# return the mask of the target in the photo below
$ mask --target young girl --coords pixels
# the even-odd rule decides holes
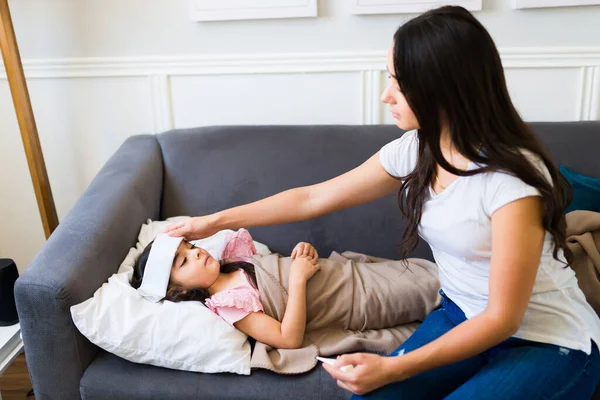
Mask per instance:
[[[448,6],[426,12],[398,28],[388,55],[389,83],[382,96],[401,130],[414,130],[391,142],[356,169],[320,184],[292,189],[257,202],[184,221],[166,229],[169,234],[198,240],[220,229],[272,225],[304,220],[372,201],[399,189],[399,207],[409,223],[401,245],[404,255],[415,249],[419,235],[430,244],[438,268],[444,298],[442,307],[430,313],[414,334],[389,357],[360,353],[341,356],[336,366],[322,365],[342,388],[369,398],[422,399],[589,399],[600,380],[600,320],[586,300],[568,263],[564,211],[569,200],[568,187],[532,130],[522,121],[510,99],[499,54],[487,30],[465,8]],[[356,366],[351,373],[343,373],[337,367],[349,364]]]
[[[300,242],[294,249],[292,255],[295,261],[291,264],[289,279],[289,298],[282,323],[262,312],[263,308],[257,286],[253,264],[239,260],[240,256],[251,256],[253,252],[237,252],[235,261],[218,261],[206,251],[181,238],[175,239],[159,234],[156,239],[147,246],[140,256],[135,267],[131,285],[143,294],[151,293],[156,301],[163,298],[175,302],[191,300],[200,301],[230,324],[258,341],[277,348],[297,348],[301,346],[304,337],[306,322],[306,282],[319,270],[318,253],[310,243]],[[149,281],[157,271],[159,275],[164,273],[167,278],[161,285],[160,280]],[[246,230],[240,230],[241,239],[251,244],[252,240]],[[229,255],[226,248],[224,252],[225,258]]]

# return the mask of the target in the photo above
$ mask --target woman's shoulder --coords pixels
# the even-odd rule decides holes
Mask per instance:
[[[541,196],[539,189],[528,184],[509,171],[500,169],[501,170],[492,171],[477,175],[482,181],[477,182],[477,186],[482,194],[483,205],[487,215],[491,216],[496,210],[509,203],[526,197],[535,196]],[[527,160],[532,168],[538,169],[543,176],[551,182],[551,178],[548,169],[539,154],[521,148],[521,153]]]
[[[538,154],[526,149],[520,149],[521,152],[531,165],[532,167],[536,169],[550,182],[552,181],[550,173],[542,157]]]
[[[383,146],[380,150],[380,160],[383,167],[390,175],[397,177],[404,177],[413,171],[417,164],[419,140],[417,130],[413,130],[405,133],[399,138],[392,141]]]
[[[418,146],[419,140],[418,134],[418,130],[414,129],[416,130],[407,131],[399,137],[384,145],[384,147],[397,148],[403,148],[413,146]]]
[[[542,157],[538,154],[527,149],[519,149],[520,153],[528,162],[531,168],[538,170],[550,183],[551,181],[551,176],[547,167]],[[505,169],[498,169],[500,170],[491,171],[481,174],[483,178],[491,183],[495,183],[500,184],[506,182],[511,182],[522,181],[512,173]],[[479,166],[483,166],[481,163]]]

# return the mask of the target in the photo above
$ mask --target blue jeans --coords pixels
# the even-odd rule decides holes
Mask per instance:
[[[554,345],[534,342],[516,338],[510,338],[478,355],[460,362],[425,372],[404,381],[387,385],[364,396],[353,396],[353,399],[421,399],[430,400],[443,399],[454,400],[485,399],[493,400],[514,399],[549,399],[587,400],[591,398],[600,380],[600,356],[598,348],[595,343],[589,356],[582,351],[570,350]],[[467,319],[462,310],[442,293],[442,306],[430,314],[410,338],[389,356],[397,356],[401,351],[410,352],[436,339]]]

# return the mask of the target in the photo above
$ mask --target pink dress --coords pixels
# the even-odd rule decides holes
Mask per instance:
[[[241,284],[217,293],[206,300],[206,306],[233,326],[233,324],[253,312],[262,312],[263,308],[258,290],[253,287],[248,276],[243,270],[239,270],[243,278]],[[228,234],[226,238],[226,244],[221,257],[224,261],[247,261],[256,251],[252,238],[246,229],[241,229],[236,232]]]
[[[248,276],[243,270],[238,270],[243,276],[243,282],[239,285],[222,291],[215,294],[206,300],[206,306],[222,318],[231,325],[245,317],[249,314],[255,312],[262,312],[263,308],[258,290],[253,287]]]

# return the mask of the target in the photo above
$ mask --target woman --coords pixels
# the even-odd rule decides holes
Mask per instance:
[[[170,234],[192,239],[205,237],[221,229],[268,225],[304,220],[371,201],[398,189],[400,211],[410,222],[402,241],[403,257],[415,248],[419,235],[429,243],[438,264],[443,298],[442,307],[432,312],[413,335],[389,357],[366,354],[341,355],[336,366],[323,365],[341,387],[368,398],[435,399],[589,399],[600,378],[600,321],[586,301],[568,264],[564,213],[570,189],[533,133],[520,118],[509,97],[499,54],[487,30],[467,11],[460,7],[444,7],[424,13],[399,28],[388,54],[389,83],[382,96],[401,129],[413,130],[385,146],[357,169],[317,185],[290,190],[254,203],[189,220],[169,228]],[[349,364],[356,366],[351,373],[341,372],[338,367]]]

